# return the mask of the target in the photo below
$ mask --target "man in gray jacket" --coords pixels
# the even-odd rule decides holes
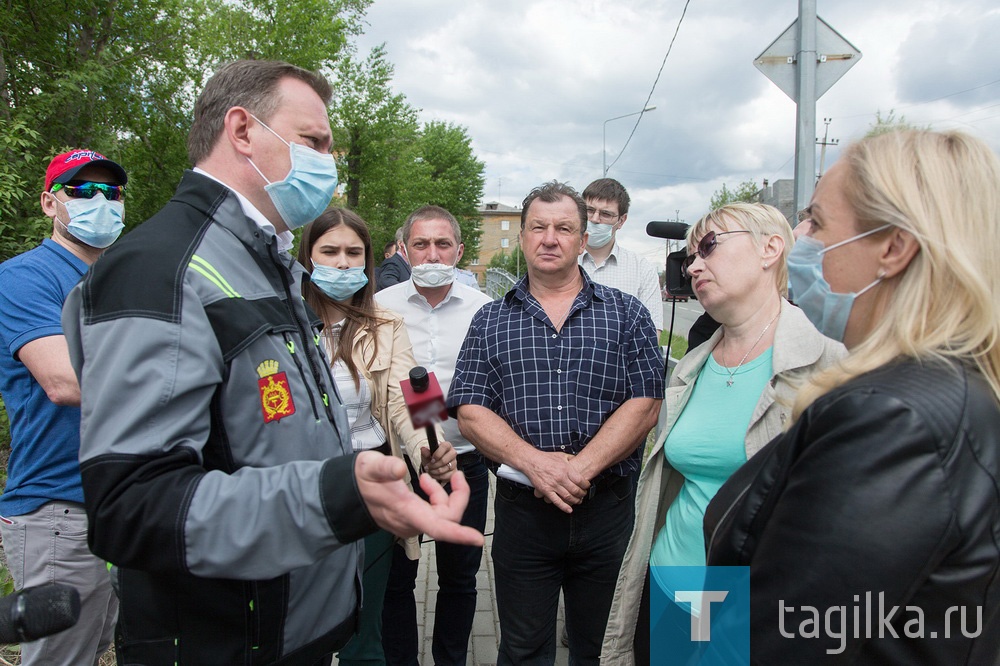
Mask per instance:
[[[62,319],[82,394],[81,465],[91,550],[116,565],[121,612],[115,644],[120,663],[311,664],[340,648],[353,633],[360,596],[361,538],[380,526],[403,537],[426,531],[438,539],[481,545],[483,536],[459,525],[469,490],[460,474],[453,476],[451,496],[425,478],[434,506],[419,499],[403,485],[404,463],[374,452],[352,453],[346,416],[320,344],[314,317],[301,298],[302,267],[289,257],[293,229],[311,221],[328,205],[337,182],[327,110],[331,89],[323,77],[282,62],[240,61],[225,65],[207,84],[196,105],[187,147],[195,170],[186,172],[172,201],[103,256],[69,297]]]

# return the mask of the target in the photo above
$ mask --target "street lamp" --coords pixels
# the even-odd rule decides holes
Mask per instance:
[[[646,107],[641,111],[631,113],[605,120],[603,125],[602,142],[602,158],[603,176],[607,176],[608,167],[606,161],[606,127],[607,123],[616,120],[637,115],[654,110],[657,108],[654,104]]]

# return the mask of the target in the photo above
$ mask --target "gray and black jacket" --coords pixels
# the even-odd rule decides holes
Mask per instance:
[[[64,308],[63,324],[82,390],[81,465],[92,552],[118,566],[121,603],[117,646],[119,663],[239,664],[310,663],[340,647],[353,633],[360,596],[361,537],[376,530],[356,487],[348,424],[300,286],[305,271],[244,213],[235,193],[203,175],[187,171],[174,197],[161,211],[110,248],[72,292]]]

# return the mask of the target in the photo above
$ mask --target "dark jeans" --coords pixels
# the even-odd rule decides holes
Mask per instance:
[[[470,636],[476,608],[476,578],[482,559],[482,548],[436,542],[436,560],[439,589],[435,608],[432,649],[433,663],[437,666],[465,666]],[[418,666],[418,642],[414,590],[419,562],[407,559],[401,546],[395,546],[383,607],[383,645],[387,666]],[[460,455],[459,465],[470,485],[470,500],[461,522],[482,532],[485,528],[488,496],[488,472],[478,453]],[[424,496],[418,487],[417,493]]]
[[[498,478],[492,551],[501,634],[498,666],[553,665],[556,651],[555,632],[559,591],[563,589],[571,665],[598,664],[602,642],[618,574],[634,520],[631,479],[626,477],[617,477],[595,485],[596,491],[568,514],[534,496],[533,491]]]

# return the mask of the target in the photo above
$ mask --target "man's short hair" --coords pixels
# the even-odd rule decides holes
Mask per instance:
[[[191,164],[196,165],[209,155],[222,133],[226,113],[234,106],[243,107],[260,119],[267,122],[281,101],[275,92],[281,80],[287,77],[298,79],[309,85],[327,105],[332,97],[332,89],[328,81],[321,75],[282,61],[252,60],[238,60],[224,65],[210,78],[195,104],[193,121],[187,140],[188,154]]]
[[[442,207],[434,205],[427,205],[419,208],[409,215],[402,228],[403,240],[406,246],[409,240],[413,224],[419,221],[438,219],[445,219],[450,225],[454,234],[456,243],[460,245],[462,242],[460,226],[455,217],[448,211]]]
[[[580,194],[570,185],[553,180],[534,188],[525,198],[522,203],[520,229],[524,231],[529,205],[537,199],[547,203],[555,203],[564,197],[570,198],[577,206],[580,222],[580,232],[581,238],[586,231],[587,223],[586,203]]]
[[[397,245],[398,247],[397,241],[391,240],[385,244],[383,251],[383,255],[391,255],[396,253]]]
[[[590,183],[584,190],[582,196],[584,200],[591,199],[606,201],[615,201],[618,205],[618,216],[627,214],[630,203],[630,197],[625,188],[617,180],[609,178],[601,178]]]

